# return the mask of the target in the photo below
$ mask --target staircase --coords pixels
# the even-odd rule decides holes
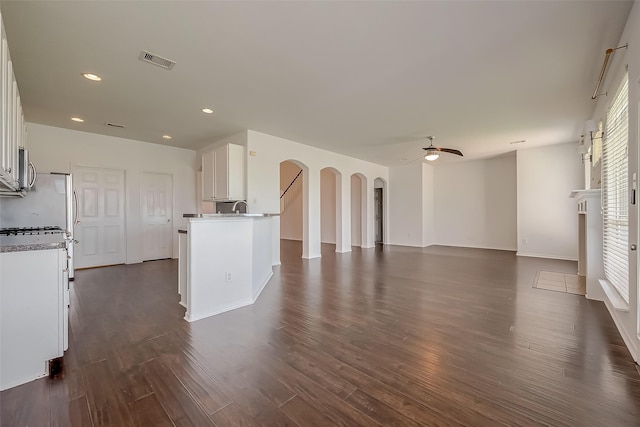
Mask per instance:
[[[299,179],[302,173],[301,169],[291,182],[282,193],[280,197],[280,213],[284,212],[294,201],[302,192],[302,179]]]

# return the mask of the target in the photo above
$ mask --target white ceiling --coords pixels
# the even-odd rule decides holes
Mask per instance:
[[[585,120],[590,118],[596,102],[590,99],[607,48],[616,46],[633,2],[611,1],[538,1],[314,2],[58,1],[2,1],[1,8],[27,121],[37,123],[195,149],[246,128],[391,166],[420,156],[426,135],[436,135],[436,145],[461,149],[467,158],[484,158],[515,149],[510,142],[524,139],[531,146],[577,141]],[[170,72],[136,59],[143,49],[178,62]],[[100,84],[83,79],[81,72],[93,72],[104,77]],[[124,123],[126,130],[106,127],[104,122]],[[216,111],[212,116],[200,112],[207,105]],[[80,125],[69,120],[74,115],[86,120]],[[163,133],[174,136],[170,142],[162,140]]]

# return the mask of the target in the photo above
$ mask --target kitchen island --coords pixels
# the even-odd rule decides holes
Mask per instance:
[[[188,221],[186,232],[186,251],[181,251],[179,263],[184,266],[186,283],[179,288],[181,300],[186,306],[185,320],[191,322],[251,304],[255,302],[273,274],[272,241],[272,217],[279,214],[184,214]]]

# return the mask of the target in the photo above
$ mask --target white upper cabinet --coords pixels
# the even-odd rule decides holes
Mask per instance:
[[[0,186],[15,190],[19,190],[18,175],[19,148],[26,147],[26,129],[18,87],[13,71],[13,66],[10,55],[3,23],[0,14],[0,31],[1,35],[0,46],[0,105],[2,109],[0,113],[0,137],[1,141],[0,158]]]
[[[245,200],[245,147],[234,144],[226,144],[216,148],[211,151],[203,153],[202,160],[202,178],[203,200],[214,201],[220,201]]]

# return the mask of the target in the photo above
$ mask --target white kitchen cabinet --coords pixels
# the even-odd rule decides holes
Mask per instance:
[[[2,344],[0,351],[0,390],[4,390],[47,375],[48,371],[48,361],[62,356],[67,343],[68,289],[66,277],[66,249],[48,249],[0,253],[0,340]]]
[[[18,175],[18,168],[19,148],[26,146],[26,128],[17,84],[14,74],[3,23],[0,14],[0,31],[1,35],[0,44],[0,101],[2,109],[0,116],[0,137],[1,141],[0,158],[0,184],[12,190],[19,190]]]
[[[216,201],[245,200],[245,147],[234,144],[225,144],[214,149],[214,150],[203,153],[202,158],[202,178],[203,200]]]

